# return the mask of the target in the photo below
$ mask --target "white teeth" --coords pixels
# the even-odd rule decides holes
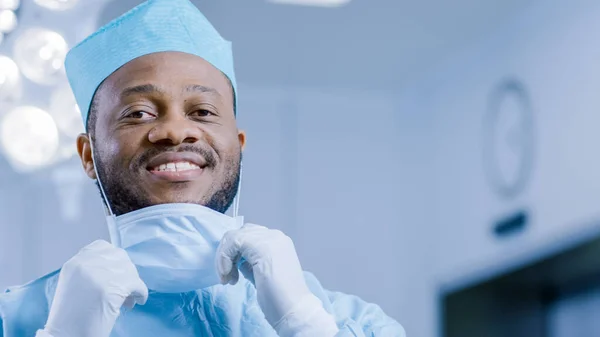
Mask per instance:
[[[186,162],[178,162],[180,163],[176,163],[175,166],[178,172],[179,171],[194,169],[190,163]]]
[[[162,164],[156,168],[154,169],[157,171],[166,171],[177,172],[191,170],[200,169],[200,167],[199,166],[189,162],[177,162],[175,163],[170,163]]]

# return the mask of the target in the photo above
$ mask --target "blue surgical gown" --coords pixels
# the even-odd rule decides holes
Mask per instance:
[[[122,311],[114,326],[111,337],[152,336],[162,337],[195,336],[222,337],[228,336],[245,337],[275,337],[276,333],[266,320],[258,304],[254,286],[240,275],[240,281],[235,285],[219,285],[193,292],[177,294],[165,294],[151,292],[145,305]],[[38,329],[43,328],[47,318],[57,284],[59,270],[22,286],[10,288],[0,296],[0,337],[33,337]],[[325,290],[311,273],[305,273],[305,277],[310,289],[323,303],[326,310],[334,316],[340,330],[336,337],[405,337],[405,332],[401,325],[384,314],[377,305],[367,303],[354,296]]]

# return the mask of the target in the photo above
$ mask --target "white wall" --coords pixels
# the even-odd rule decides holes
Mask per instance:
[[[598,41],[600,5],[597,1],[555,1],[537,2],[486,39],[450,57],[413,88],[423,97],[418,110],[433,117],[429,136],[435,142],[431,176],[430,211],[434,217],[429,227],[432,235],[423,234],[423,238],[434,237],[432,267],[434,289],[453,289],[498,273],[567,246],[586,236],[600,233],[600,157],[597,150],[600,143],[600,45]],[[535,123],[535,151],[533,176],[524,192],[511,200],[502,200],[491,188],[484,174],[482,155],[483,121],[492,89],[507,76],[517,78],[525,84],[532,100]],[[530,224],[525,232],[510,238],[498,239],[492,235],[492,227],[495,220],[522,207],[531,211]],[[428,321],[433,323],[436,313],[430,311]]]
[[[418,324],[423,303],[417,295],[424,285],[424,280],[412,278],[425,263],[425,245],[419,235],[425,221],[426,166],[422,159],[429,145],[424,128],[426,116],[416,114],[410,101],[393,92],[314,90],[299,91],[296,121],[298,130],[297,159],[296,242],[302,262],[319,277],[326,287],[360,295],[364,299],[378,304],[388,313],[404,324],[409,334],[425,333]]]
[[[451,56],[419,81],[393,95],[398,133],[394,150],[398,158],[388,169],[399,173],[392,179],[397,193],[382,187],[392,205],[390,209],[381,206],[375,213],[378,219],[387,215],[398,227],[380,225],[362,236],[373,244],[378,233],[389,233],[382,241],[396,244],[393,267],[386,276],[396,281],[384,280],[382,292],[361,291],[386,307],[391,301],[383,295],[387,292],[397,294],[398,301],[386,308],[396,314],[411,335],[426,336],[440,335],[437,293],[457,288],[502,272],[573,244],[585,237],[599,234],[600,162],[595,150],[600,142],[600,115],[597,111],[600,98],[600,46],[598,42],[600,4],[590,1],[547,1],[537,2],[486,39],[475,43]],[[524,192],[511,200],[503,200],[491,188],[484,174],[482,154],[483,120],[492,90],[506,77],[517,78],[524,83],[532,100],[535,143],[533,175]],[[530,211],[531,218],[527,231],[513,237],[498,239],[491,233],[494,221],[522,208]],[[306,256],[311,264],[313,259],[323,280],[335,279],[343,288],[354,289],[348,268],[339,271],[327,270],[326,263],[317,264],[319,256]],[[324,228],[323,242],[334,240],[335,235]],[[308,237],[314,232],[306,231],[305,241],[319,244],[320,238]],[[376,274],[380,264],[367,265],[367,274]],[[343,158],[336,158],[336,164],[328,166],[333,174]],[[344,143],[345,134],[339,130],[339,136],[330,146],[337,142]],[[321,195],[312,205],[323,203],[328,195]],[[352,195],[343,199],[357,209]],[[380,257],[386,251],[379,247],[376,251]],[[359,232],[351,231],[353,237],[360,237]],[[324,211],[316,216],[327,217]],[[360,228],[358,221],[352,229]]]

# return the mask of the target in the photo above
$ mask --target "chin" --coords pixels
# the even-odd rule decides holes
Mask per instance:
[[[178,203],[184,203],[201,204],[200,199],[197,195],[193,196],[189,195],[183,195],[177,192],[172,193],[164,193],[159,196],[161,197],[152,198],[152,203],[155,204]]]

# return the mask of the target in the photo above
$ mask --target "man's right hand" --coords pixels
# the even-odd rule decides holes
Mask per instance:
[[[80,250],[78,254],[65,263],[60,273],[54,298],[46,325],[44,330],[40,330],[36,336],[69,337],[109,337],[122,306],[132,308],[136,304],[145,305],[148,295],[148,289],[139,276],[136,268],[125,251],[112,245],[106,241],[100,240],[94,242]]]

